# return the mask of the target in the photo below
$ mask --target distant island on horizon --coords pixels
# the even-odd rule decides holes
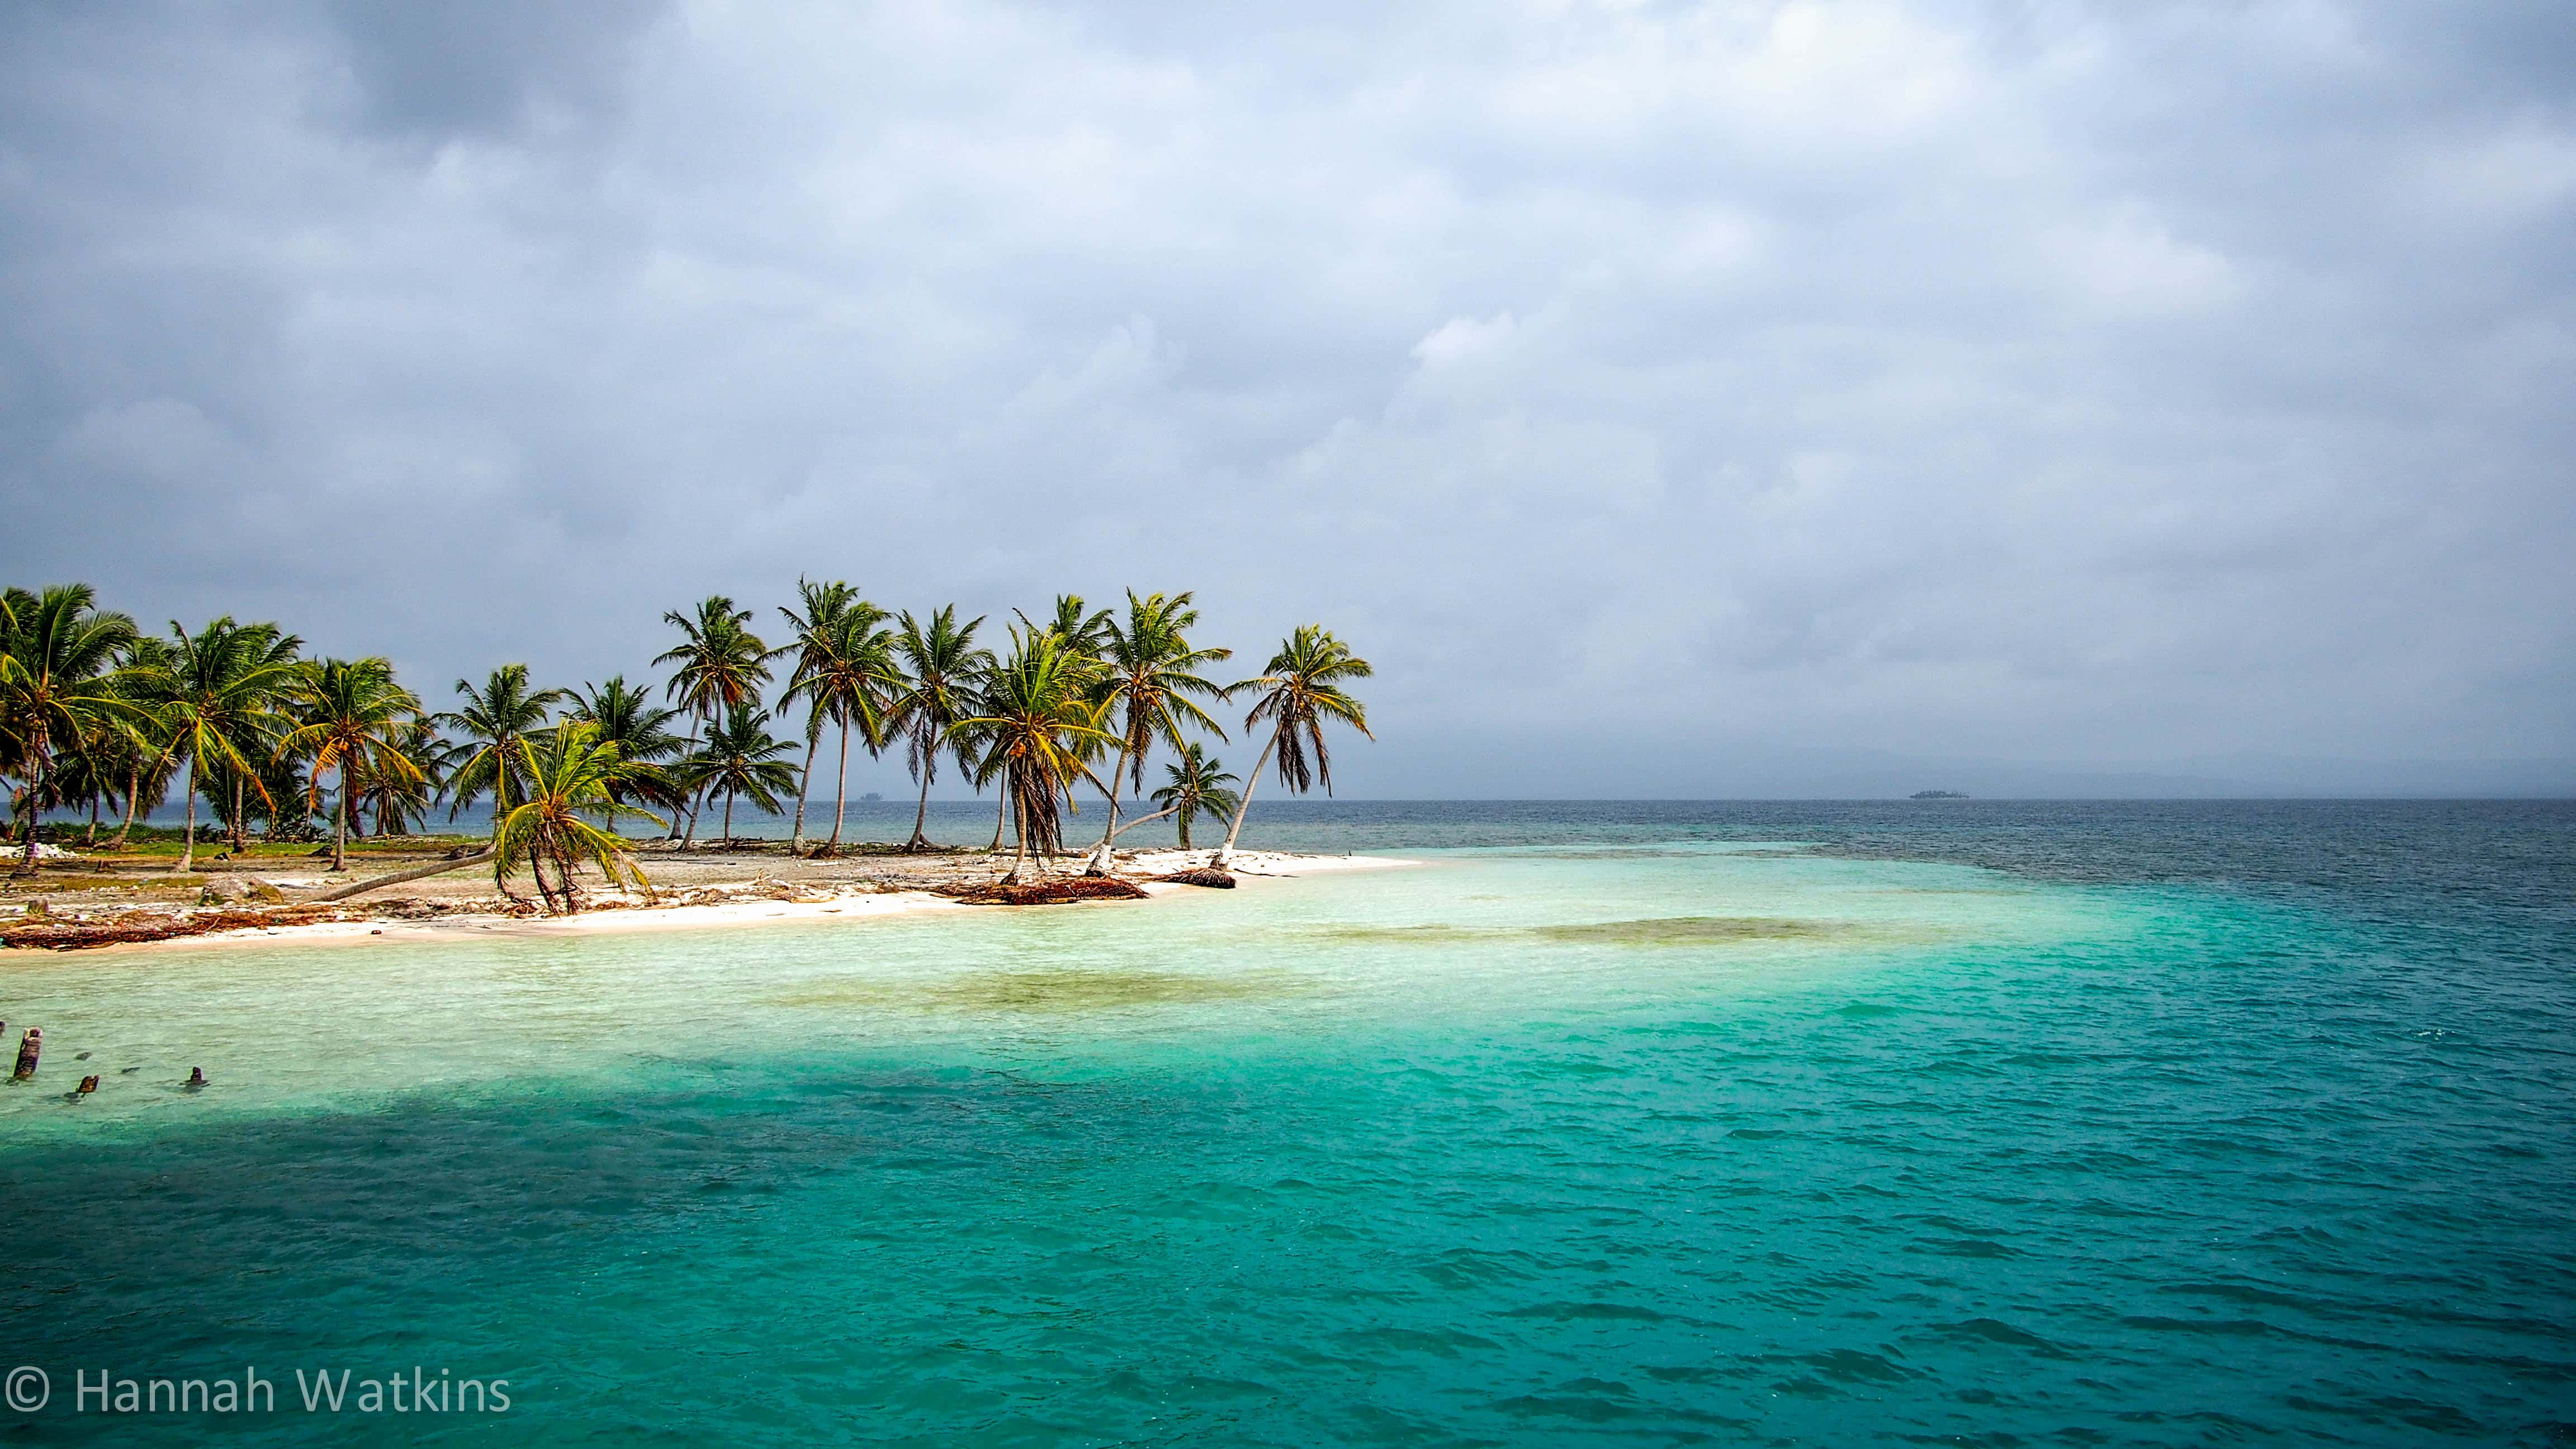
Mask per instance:
[[[1973,798],[1964,792],[1937,790],[1924,790],[1913,793],[1909,798],[1915,800],[1963,800]]]

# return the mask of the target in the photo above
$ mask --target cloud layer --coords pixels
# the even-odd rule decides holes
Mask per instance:
[[[1360,793],[1685,794],[1753,787],[1818,750],[1999,758],[2090,768],[2249,756],[2496,760],[2576,755],[2576,267],[2576,41],[2553,3],[2487,4],[1569,3],[1303,7],[1274,20],[1107,4],[14,7],[0,33],[0,574],[29,582],[85,576],[142,617],[275,616],[332,652],[389,652],[425,686],[517,658],[562,681],[643,669],[669,609],[712,591],[782,603],[799,573],[852,578],[889,605],[1037,606],[1058,589],[1197,588],[1214,634],[1250,654],[1302,619],[1331,623],[1377,661],[1381,746],[1336,756]]]

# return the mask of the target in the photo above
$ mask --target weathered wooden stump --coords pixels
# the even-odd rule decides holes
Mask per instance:
[[[32,1078],[37,1070],[42,1043],[42,1030],[37,1027],[26,1028],[16,1060],[13,1080],[24,1081]]]
[[[98,1090],[101,1078],[97,1075],[89,1075],[83,1077],[72,1095],[76,1097],[91,1094]]]
[[[1159,881],[1211,888],[1230,889],[1236,887],[1236,880],[1229,872],[1213,868],[1201,867],[1168,874],[1158,877]]]

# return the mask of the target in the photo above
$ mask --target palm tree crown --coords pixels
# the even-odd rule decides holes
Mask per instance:
[[[76,747],[84,736],[113,727],[133,728],[140,715],[110,675],[137,633],[130,616],[97,612],[89,585],[50,586],[37,595],[13,587],[0,594],[0,754],[26,781],[22,872],[35,869],[35,821],[48,801],[49,774],[59,745]]]
[[[570,696],[562,689],[533,690],[528,665],[513,662],[492,671],[482,688],[460,678],[454,688],[467,701],[458,709],[436,715],[437,722],[467,736],[463,757],[450,782],[452,797],[450,820],[488,789],[494,793],[496,820],[511,809],[514,796],[523,799],[520,743],[544,731],[549,710]]]
[[[307,722],[285,734],[277,752],[309,754],[313,771],[307,801],[318,802],[321,771],[332,768],[339,775],[332,871],[344,870],[350,813],[367,779],[415,783],[425,779],[420,765],[408,754],[409,726],[423,713],[420,699],[396,682],[390,662],[378,656],[351,661],[331,660],[306,666],[297,696]]]
[[[1179,761],[1165,766],[1167,783],[1152,794],[1152,802],[1177,818],[1179,848],[1191,849],[1191,823],[1201,814],[1223,822],[1237,809],[1238,796],[1225,786],[1238,778],[1220,769],[1221,762],[1204,754],[1202,746],[1194,740],[1182,747]]]
[[[730,709],[684,768],[684,779],[693,791],[721,792],[725,795],[724,834],[730,840],[730,815],[735,797],[740,794],[774,815],[781,809],[780,792],[794,788],[798,778],[794,767],[780,757],[793,754],[794,745],[768,735],[766,727],[772,719],[766,711],[738,706]]]
[[[171,643],[143,678],[139,688],[159,718],[165,758],[187,762],[187,839],[179,869],[192,869],[196,797],[211,771],[231,778],[237,793],[245,784],[269,796],[256,761],[270,757],[283,721],[279,706],[296,684],[301,639],[266,623],[238,625],[226,615],[190,636],[174,620]]]
[[[992,670],[979,701],[981,713],[951,723],[951,738],[980,741],[984,747],[979,783],[998,779],[1018,824],[1019,848],[1008,880],[1016,881],[1028,850],[1052,855],[1060,845],[1061,803],[1075,779],[1092,777],[1084,756],[1115,739],[1102,727],[1108,706],[1092,697],[1093,669],[1054,630],[1015,630],[1012,656]]]
[[[518,760],[512,772],[526,784],[521,803],[497,819],[494,834],[495,883],[507,894],[509,879],[525,866],[532,874],[548,908],[570,914],[579,909],[572,872],[582,863],[594,864],[613,886],[630,880],[650,897],[650,883],[618,837],[588,822],[586,814],[604,814],[612,821],[623,808],[618,796],[631,789],[630,765],[590,720],[568,720],[539,737],[519,736],[513,741]]]

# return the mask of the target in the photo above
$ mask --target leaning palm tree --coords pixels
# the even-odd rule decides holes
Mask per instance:
[[[970,732],[954,732],[954,727],[973,712],[976,677],[991,666],[991,652],[973,648],[973,636],[984,621],[982,615],[959,626],[954,604],[938,610],[925,624],[907,611],[901,615],[892,641],[903,673],[902,686],[892,705],[893,725],[907,740],[907,765],[922,787],[913,831],[904,848],[912,852],[930,847],[925,832],[927,795],[935,777],[940,750],[949,749],[961,770],[971,770],[975,746]]]
[[[665,692],[689,713],[693,722],[686,749],[694,753],[700,729],[730,710],[755,704],[773,675],[769,664],[774,652],[746,627],[754,615],[750,609],[737,609],[729,597],[718,595],[702,600],[694,617],[675,611],[666,612],[664,620],[683,631],[683,642],[654,659],[653,663],[677,665]],[[690,801],[685,839],[692,839],[701,799]],[[675,813],[673,835],[683,836]]]
[[[173,621],[173,640],[141,678],[138,694],[155,713],[164,759],[186,764],[186,841],[178,870],[192,870],[197,796],[211,771],[268,794],[253,760],[270,755],[282,721],[277,706],[296,681],[294,654],[302,642],[269,624],[237,625],[227,616],[214,621],[193,636]]]
[[[512,809],[512,798],[520,781],[521,743],[545,730],[548,711],[570,696],[564,689],[533,690],[528,665],[513,662],[492,671],[481,689],[460,678],[454,688],[467,701],[460,708],[434,716],[435,722],[464,736],[459,761],[449,782],[451,795],[450,821],[488,789],[493,794],[495,822]]]
[[[594,864],[612,886],[631,881],[650,898],[651,885],[618,836],[585,820],[586,815],[606,815],[612,829],[619,812],[643,813],[622,804],[619,797],[631,787],[630,766],[589,720],[566,720],[537,738],[521,735],[513,741],[519,760],[513,772],[523,783],[522,801],[496,820],[493,849],[495,884],[508,895],[510,879],[524,866],[532,874],[548,911],[572,914],[578,911],[574,874],[579,865]]]
[[[1220,770],[1220,761],[1204,754],[1202,746],[1194,740],[1182,747],[1180,760],[1165,767],[1168,783],[1154,792],[1150,799],[1168,814],[1177,816],[1178,844],[1183,852],[1192,848],[1191,824],[1201,813],[1218,822],[1228,819],[1239,805],[1236,792],[1225,787],[1238,777]]]
[[[306,666],[298,697],[307,722],[285,735],[277,754],[303,753],[310,757],[311,779],[306,791],[308,806],[318,805],[321,773],[326,769],[336,772],[338,785],[331,872],[344,872],[350,816],[367,779],[420,782],[426,778],[419,764],[405,751],[406,729],[423,714],[420,699],[395,681],[392,664],[379,656],[350,661],[330,660]]]
[[[142,718],[112,674],[137,632],[130,616],[96,611],[94,591],[85,584],[50,586],[37,595],[15,587],[0,595],[0,720],[11,741],[17,771],[27,783],[23,851],[17,872],[35,871],[35,825],[54,783],[49,778],[58,750],[75,747],[91,731],[135,727]]]
[[[1362,704],[1343,689],[1343,681],[1371,677],[1374,669],[1320,624],[1299,626],[1267,664],[1264,675],[1233,685],[1228,692],[1258,692],[1259,698],[1244,720],[1247,731],[1267,720],[1272,726],[1270,737],[1246,778],[1225,839],[1210,863],[1221,868],[1229,865],[1262,767],[1275,753],[1282,786],[1305,794],[1319,779],[1330,794],[1329,757],[1321,727],[1328,721],[1340,720],[1371,739]]]
[[[729,710],[721,723],[709,731],[706,741],[682,769],[682,778],[692,791],[710,798],[720,790],[725,798],[723,818],[724,839],[731,842],[730,817],[737,794],[775,815],[781,808],[780,794],[797,783],[796,768],[779,757],[793,754],[793,744],[770,737],[765,727],[772,721],[767,711],[737,706]]]
[[[1192,647],[1185,634],[1199,619],[1188,591],[1170,597],[1157,593],[1141,599],[1130,589],[1126,619],[1107,622],[1100,697],[1123,717],[1117,743],[1118,757],[1106,784],[1108,822],[1087,873],[1105,876],[1110,872],[1114,842],[1119,833],[1119,792],[1122,786],[1142,793],[1147,757],[1158,740],[1182,749],[1184,727],[1195,726],[1224,738],[1222,727],[1188,696],[1222,698],[1225,690],[1194,671],[1232,657],[1229,649]]]
[[[1089,752],[1115,743],[1115,736],[1102,728],[1108,707],[1092,698],[1092,668],[1051,630],[1016,631],[1012,655],[992,671],[979,704],[982,713],[952,722],[949,736],[981,745],[980,783],[996,780],[1011,807],[1016,825],[1017,849],[1006,883],[1017,883],[1030,850],[1044,858],[1061,848],[1061,805],[1075,781],[1093,776],[1084,760]]]

